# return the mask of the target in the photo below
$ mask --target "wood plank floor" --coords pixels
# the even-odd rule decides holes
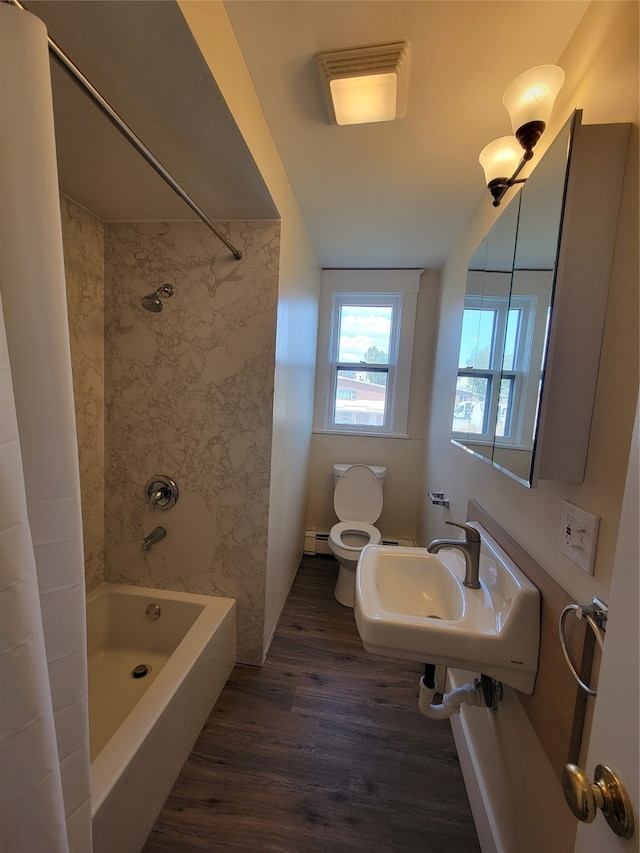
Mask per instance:
[[[480,850],[448,721],[428,721],[417,709],[417,684],[422,666],[374,656],[363,650],[352,613],[333,598],[337,564],[331,558],[304,557],[290,594],[264,667],[236,665],[170,795],[144,847],[144,853],[239,850],[296,853],[325,853],[425,851],[429,853],[465,853]]]

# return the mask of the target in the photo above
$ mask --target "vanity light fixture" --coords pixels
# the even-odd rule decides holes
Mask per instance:
[[[405,114],[406,108],[409,45],[405,42],[384,44],[325,52],[317,57],[331,124],[343,125],[390,121]]]
[[[523,181],[517,177],[525,165],[533,156],[533,149],[539,140],[548,123],[555,100],[564,82],[565,74],[560,67],[552,65],[542,65],[523,73],[510,84],[503,96],[503,103],[510,115],[514,136],[497,139],[482,150],[479,159],[484,170],[487,185],[493,197],[493,206],[498,207],[508,188]]]

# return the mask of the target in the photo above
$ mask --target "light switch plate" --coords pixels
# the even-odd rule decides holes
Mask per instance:
[[[561,519],[558,544],[559,550],[567,556],[588,574],[593,574],[600,517],[564,500]]]

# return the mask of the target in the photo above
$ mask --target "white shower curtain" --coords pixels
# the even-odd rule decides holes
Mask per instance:
[[[38,19],[19,9],[0,3],[0,585],[0,848],[7,853],[90,853],[91,825],[84,577],[79,482],[71,374],[49,63],[45,27]]]

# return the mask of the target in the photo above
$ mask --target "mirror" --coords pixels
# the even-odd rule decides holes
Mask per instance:
[[[513,197],[469,261],[452,428],[452,441],[474,455],[492,464],[525,485],[531,486],[535,444],[543,382],[562,218],[572,122],[568,122],[554,141],[518,194]]]
[[[471,452],[491,462],[495,436],[504,432],[503,404],[501,400],[501,374],[505,352],[506,335],[518,220],[519,200],[518,195],[504,211],[471,259],[468,267],[453,424],[454,440]]]

